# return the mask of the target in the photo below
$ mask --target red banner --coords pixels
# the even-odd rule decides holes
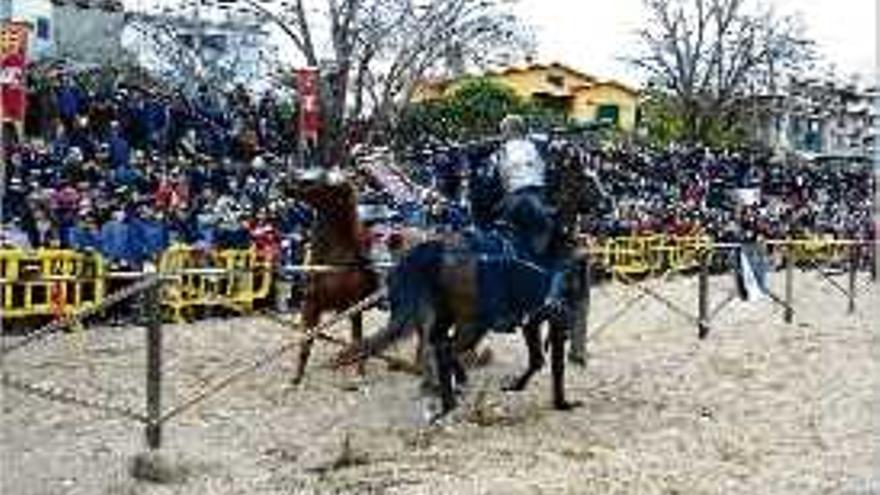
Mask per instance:
[[[26,90],[25,71],[27,60],[26,54],[28,25],[20,23],[5,23],[0,28],[0,117],[4,121],[24,122],[26,106]]]
[[[299,69],[296,71],[297,81],[297,88],[300,100],[299,125],[301,135],[308,139],[317,140],[320,127],[320,113],[318,79],[319,75],[317,69]]]

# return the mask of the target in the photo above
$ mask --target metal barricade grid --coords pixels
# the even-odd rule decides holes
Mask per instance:
[[[0,251],[0,267],[3,282],[2,297],[3,318],[20,318],[38,316],[52,316],[59,317],[100,304],[105,294],[104,285],[105,273],[103,259],[97,254],[75,252],[77,251],[43,249],[30,252],[6,249]]]

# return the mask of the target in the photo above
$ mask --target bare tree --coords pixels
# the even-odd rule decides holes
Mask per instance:
[[[125,14],[125,25],[135,38],[128,48],[136,56],[150,60],[152,69],[177,84],[193,87],[200,85],[217,88],[225,88],[241,74],[240,67],[246,57],[263,56],[269,46],[266,42],[265,20],[249,11],[240,12],[235,17],[223,11],[230,6],[223,4],[214,4],[201,0],[194,3],[186,0],[165,6],[156,12],[130,11]],[[221,46],[204,46],[219,37],[210,36],[213,31],[220,31]],[[245,48],[242,40],[249,34],[256,40]]]
[[[409,100],[418,82],[429,76],[445,75],[444,71],[459,71],[468,66],[482,67],[495,62],[507,62],[520,57],[534,45],[529,32],[510,12],[510,5],[517,0],[182,0],[179,5],[167,9],[160,15],[129,16],[129,24],[153,42],[170,67],[184,75],[183,80],[201,82],[210,85],[229,80],[233,68],[215,64],[209,72],[199,50],[180,42],[180,30],[176,24],[185,10],[193,8],[207,17],[232,10],[257,14],[255,22],[261,26],[273,23],[289,39],[296,52],[279,61],[289,73],[292,66],[305,65],[320,69],[320,108],[323,125],[320,143],[322,161],[327,164],[339,163],[347,157],[356,129],[359,139],[369,139],[393,127],[402,108]],[[199,16],[191,13],[186,17],[196,21]]]
[[[745,0],[643,0],[649,16],[647,27],[639,31],[641,52],[630,60],[673,96],[684,125],[686,137],[694,140],[703,138],[712,125],[733,125],[743,103],[757,94],[775,91],[779,81],[813,59],[813,44],[803,36],[803,28],[796,17],[778,15],[772,8],[761,8],[759,1],[753,4]]]
[[[481,65],[493,61],[492,57],[513,57],[531,46],[531,41],[522,25],[505,10],[509,1],[501,0],[312,0],[295,0],[275,6],[253,0],[241,0],[274,20],[292,42],[305,63],[322,69],[321,109],[324,125],[321,146],[324,163],[337,163],[347,155],[352,127],[361,126],[372,132],[387,128],[392,124],[402,104],[408,101],[418,81],[447,62]],[[318,44],[325,39],[326,48]]]

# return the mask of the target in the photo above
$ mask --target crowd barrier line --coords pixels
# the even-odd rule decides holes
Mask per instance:
[[[174,245],[165,251],[160,258],[158,268],[160,275],[177,275],[163,285],[162,303],[169,310],[174,321],[182,321],[185,311],[195,308],[222,307],[244,314],[251,313],[255,302],[267,298],[271,290],[273,277],[273,266],[270,260],[262,260],[255,249],[207,251],[186,245]]]
[[[700,255],[740,248],[740,243],[715,242],[707,235],[701,234],[678,236],[659,234],[642,234],[594,240],[587,237],[581,237],[587,252],[595,264],[606,270],[616,279],[623,280],[672,272],[685,272],[699,268]],[[790,239],[776,239],[761,241],[766,247],[768,256],[779,261],[786,257],[796,263],[806,263],[828,265],[842,265],[849,262],[854,247],[872,245],[873,241],[838,239],[828,236],[810,236]]]
[[[115,279],[137,279],[138,272],[115,273],[107,270],[107,263],[98,253],[55,249],[24,250],[3,248],[0,252],[0,287],[2,318],[9,319],[39,316],[63,317],[100,304],[107,295],[108,283]],[[157,262],[160,275],[170,280],[163,287],[162,302],[174,320],[182,321],[184,313],[193,308],[224,307],[243,314],[251,313],[256,302],[266,299],[271,293],[276,267],[272,260],[262,259],[255,249],[233,250],[205,250],[177,243],[164,251]],[[624,281],[640,277],[693,270],[699,267],[701,255],[736,248],[740,244],[715,242],[706,234],[697,233],[685,236],[658,234],[633,235],[601,239],[585,246],[593,261],[617,279]],[[855,246],[872,246],[873,241],[835,239],[825,235],[764,241],[769,256],[776,258],[787,257],[795,262],[841,264],[849,260]],[[301,265],[282,268],[306,273],[332,271],[339,267]]]
[[[117,284],[142,278],[143,274],[138,272],[125,272],[118,274],[108,270],[104,259],[99,253],[54,249],[23,250],[17,249],[0,249],[0,293],[2,297],[2,316],[3,320],[50,316],[57,319],[101,304],[107,294],[110,283]],[[273,265],[271,261],[262,259],[254,249],[207,251],[184,245],[174,245],[163,252],[158,261],[159,275],[168,280],[163,286],[163,305],[175,320],[181,320],[186,310],[199,307],[222,306],[244,314],[251,312],[256,302],[268,298],[272,289]]]
[[[58,318],[101,304],[106,292],[105,281],[105,263],[100,255],[57,249],[41,249],[30,251],[11,249],[0,249],[0,277],[2,281],[2,318],[19,318],[35,316],[52,316]]]

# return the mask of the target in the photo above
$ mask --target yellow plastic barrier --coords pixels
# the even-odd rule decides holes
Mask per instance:
[[[848,261],[851,243],[844,241],[835,240],[832,236],[813,236],[805,239],[795,239],[785,243],[788,247],[789,254],[796,263],[803,262],[810,262],[826,264],[842,263]]]
[[[690,270],[696,268],[700,265],[700,253],[710,250],[712,241],[710,237],[705,235],[696,235],[692,236],[672,237],[668,238],[667,265],[668,269],[675,272]]]
[[[711,252],[715,250],[713,240],[708,235],[670,236],[659,234],[628,236],[607,239],[587,247],[595,263],[605,267],[613,276],[625,278],[671,272],[678,272],[695,269],[699,266],[701,253]],[[852,255],[853,241],[837,240],[830,236],[813,236],[808,238],[785,240],[772,240],[767,242],[768,254],[778,261],[787,254],[796,262],[810,262],[823,264],[842,265],[849,262]]]
[[[678,272],[696,268],[699,264],[701,252],[712,249],[711,238],[704,235],[698,235],[677,237],[660,234],[611,238],[589,249],[595,263],[605,266],[615,277],[629,277],[665,273],[669,271]]]
[[[659,264],[658,260],[662,260],[662,256],[658,256],[655,250],[663,244],[664,240],[663,236],[655,235],[645,236],[623,237],[612,239],[607,246],[608,252],[607,265],[615,276],[637,276],[646,275],[658,269]]]
[[[272,274],[271,264],[260,262],[254,250],[230,250],[215,252],[206,252],[186,245],[174,245],[162,255],[159,265],[159,273],[175,276],[163,285],[163,302],[170,310],[173,318],[178,321],[183,320],[183,312],[189,308],[219,306],[245,314],[252,310],[254,302],[267,297],[271,288]],[[180,273],[189,269],[194,273]]]
[[[100,255],[83,253],[67,250],[57,250],[43,249],[29,252],[11,249],[1,249],[0,254],[0,273],[3,281],[2,318],[20,318],[38,316],[53,316],[58,317],[81,311],[102,302],[105,292],[105,270],[103,260]]]
[[[272,286],[272,262],[261,260],[254,249],[249,250],[231,250],[221,251],[215,254],[215,261],[219,267],[228,270],[229,275],[225,282],[225,290],[223,294],[231,303],[239,306],[247,311],[251,310],[254,302],[268,297]]]

